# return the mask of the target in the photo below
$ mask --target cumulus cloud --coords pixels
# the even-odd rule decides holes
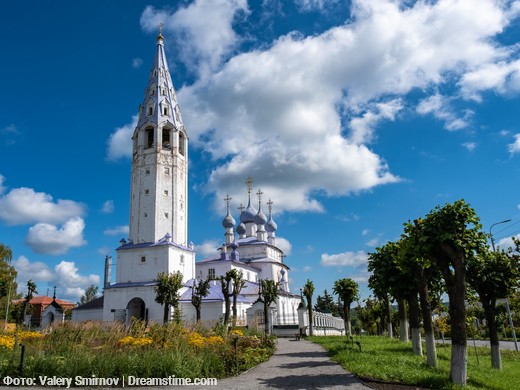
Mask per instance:
[[[53,268],[42,262],[32,262],[24,256],[20,256],[19,258],[13,261],[13,265],[17,271],[17,280],[20,293],[24,293],[24,289],[28,280],[30,279],[37,284],[57,285],[57,296],[62,299],[68,299],[72,301],[77,301],[85,293],[85,289],[92,284],[97,285],[100,283],[100,276],[92,274],[87,276],[80,275],[77,267],[74,262],[66,261],[62,261]],[[41,296],[43,291],[39,291]]]
[[[15,124],[10,124],[5,127],[0,129],[0,134],[2,135],[3,141],[5,145],[11,145],[15,144],[21,135],[22,134]]]
[[[101,210],[102,213],[107,214],[112,213],[114,210],[114,201],[112,200],[108,200],[104,202],[102,207]]]
[[[324,266],[344,266],[359,267],[367,264],[368,259],[368,255],[364,251],[360,251],[354,252],[348,251],[343,253],[335,254],[330,255],[326,253],[322,254],[321,257],[320,264]]]
[[[512,154],[516,154],[516,153],[520,152],[520,133],[518,133],[514,135],[514,142],[508,145],[509,152]]]
[[[211,240],[207,240],[195,246],[194,248],[196,252],[199,259],[214,255],[219,253],[218,249],[222,246],[223,242],[215,239]]]
[[[512,249],[516,248],[516,246],[513,241],[512,237],[507,237],[500,240],[496,243],[496,247],[501,249],[506,250],[510,248]],[[516,235],[515,237],[518,239],[520,239],[520,234]]]
[[[132,154],[132,141],[131,141],[135,128],[136,128],[138,116],[134,115],[131,122],[120,127],[116,129],[114,133],[111,134],[107,143],[107,156],[108,160],[117,160],[123,158],[130,158]]]
[[[391,121],[410,103],[405,101],[411,91],[439,91],[448,82],[458,88],[451,98],[438,93],[424,97],[417,108],[418,114],[430,114],[443,121],[447,130],[463,129],[470,124],[472,112],[468,110],[456,111],[453,99],[471,99],[486,89],[516,91],[516,50],[499,44],[495,39],[518,15],[511,3],[486,0],[475,2],[471,0],[402,3],[391,0],[352,1],[351,16],[346,23],[312,36],[290,33],[280,37],[270,45],[239,54],[233,53],[240,39],[233,30],[236,15],[249,13],[245,1],[218,1],[198,0],[176,11],[147,7],[141,16],[141,26],[148,31],[156,31],[159,21],[176,36],[178,53],[186,64],[195,66],[198,78],[190,85],[182,86],[178,95],[191,144],[207,153],[216,165],[202,189],[220,199],[227,193],[236,199],[244,199],[244,179],[251,174],[259,186],[277,202],[276,211],[324,211],[318,196],[342,196],[400,181],[383,159],[366,145],[374,140],[376,127],[385,121]],[[502,82],[475,83],[474,72],[493,72],[491,64],[504,68]],[[326,3],[319,0],[300,0],[300,9],[320,8]],[[210,3],[212,14],[220,15],[209,20],[199,16],[207,11]]]
[[[124,225],[122,226],[118,226],[114,228],[108,229],[107,228],[104,232],[105,235],[111,236],[122,235],[120,234],[127,235],[129,232],[129,227],[128,225]]]
[[[65,200],[59,199],[55,203],[51,195],[41,192],[37,192],[30,188],[21,187],[12,189],[4,195],[0,197],[0,219],[10,225],[29,224],[38,222],[43,223],[61,223],[74,217],[81,216],[85,214],[85,205],[71,200]],[[0,180],[0,196],[6,189],[1,185],[4,179],[3,176]]]
[[[40,223],[33,226],[29,229],[26,239],[26,244],[30,246],[34,252],[43,254],[58,255],[66,253],[70,248],[84,246],[86,242],[83,237],[83,232],[85,224],[82,218],[77,217],[71,219],[64,223],[62,227],[45,223]]]
[[[283,251],[283,253],[287,256],[289,256],[291,254],[292,248],[292,244],[286,239],[281,237],[277,237],[276,240],[276,246]]]
[[[317,11],[321,11],[325,10],[338,3],[340,0],[295,0],[295,4],[300,11],[304,12]]]

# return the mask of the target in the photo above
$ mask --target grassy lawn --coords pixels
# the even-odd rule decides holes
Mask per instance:
[[[430,369],[426,364],[426,357],[419,357],[412,354],[411,343],[402,343],[396,339],[390,339],[386,337],[370,336],[354,339],[361,342],[361,352],[356,344],[352,345],[351,341],[344,337],[316,337],[310,337],[310,341],[321,345],[328,350],[332,359],[338,362],[347,370],[360,377],[367,377],[392,382],[404,383],[434,389],[459,389],[449,382],[450,358],[450,344],[440,344],[437,349],[438,367]],[[477,348],[479,364],[473,346],[468,345],[468,377],[467,386],[463,389],[510,390],[520,389],[520,353],[513,351],[502,351],[502,370],[491,370],[490,353],[488,348]]]

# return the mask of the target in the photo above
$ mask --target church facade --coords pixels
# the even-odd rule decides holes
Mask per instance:
[[[233,269],[241,271],[246,282],[238,298],[237,322],[245,326],[247,322],[247,311],[259,297],[259,284],[262,279],[270,279],[279,282],[280,292],[276,307],[276,324],[280,326],[298,324],[297,308],[300,302],[300,296],[291,294],[289,288],[289,268],[284,262],[285,254],[276,245],[277,224],[273,221],[271,200],[267,201],[268,215],[263,212],[262,192],[258,189],[256,202],[257,208],[252,205],[252,180],[248,178],[247,185],[248,206],[241,208],[239,224],[232,217],[229,206],[229,195],[225,200],[227,204],[227,213],[222,222],[224,233],[224,242],[214,255],[196,262],[194,247],[188,240],[188,136],[185,130],[165,54],[163,37],[161,32],[158,36],[154,62],[139,111],[138,122],[132,138],[133,144],[130,201],[130,226],[128,239],[122,239],[118,248],[115,281],[111,283],[112,267],[110,258],[106,258],[104,292],[102,303],[102,320],[129,322],[132,317],[152,322],[163,322],[164,306],[155,302],[155,280],[158,273],[182,272],[184,286],[180,292],[180,306],[184,320],[188,322],[195,321],[195,309],[191,303],[193,285],[202,278],[212,278],[210,294],[203,299],[201,313],[203,321],[217,321],[223,316],[225,305],[218,277]],[[79,308],[76,320],[81,320],[83,315],[93,320],[93,312]],[[255,317],[261,322],[261,313],[255,313]]]

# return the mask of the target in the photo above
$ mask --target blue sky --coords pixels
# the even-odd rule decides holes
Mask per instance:
[[[100,286],[105,254],[114,256],[120,239],[127,236],[129,218],[130,138],[153,60],[158,24],[163,23],[168,62],[190,140],[189,209],[189,239],[195,243],[200,260],[225,240],[221,221],[225,213],[224,195],[231,194],[235,219],[239,202],[247,202],[246,178],[251,175],[255,192],[259,187],[273,201],[278,241],[289,256],[291,290],[297,292],[309,277],[316,285],[316,294],[331,290],[334,280],[350,276],[360,283],[363,298],[368,297],[366,255],[384,242],[399,238],[404,222],[424,215],[437,205],[463,198],[476,209],[487,232],[493,223],[511,218],[511,222],[494,227],[495,240],[505,247],[511,236],[520,234],[520,200],[517,183],[520,171],[520,110],[519,1],[303,0],[199,0],[168,2],[82,2],[56,1],[50,5],[35,1],[5,3],[0,18],[1,71],[0,76],[0,241],[12,247],[20,284],[32,277],[42,294],[56,284],[59,297],[76,301],[91,282]]]

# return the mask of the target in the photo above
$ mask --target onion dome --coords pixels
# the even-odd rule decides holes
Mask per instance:
[[[230,213],[230,203],[229,203],[232,198],[228,194],[224,200],[226,201],[226,207],[227,213],[225,217],[222,222],[223,227],[227,229],[232,228],[236,225],[236,221],[235,220]]]
[[[234,227],[236,224],[236,222],[234,218],[228,213],[222,222],[222,226],[227,229],[230,228],[234,228]]]
[[[269,199],[269,202],[267,203],[269,208],[269,217],[267,222],[265,228],[267,232],[272,233],[276,231],[277,229],[277,225],[273,219],[272,216],[272,206],[273,202]]]
[[[244,224],[245,223],[241,223],[237,226],[236,231],[236,233],[240,235],[245,235],[246,233],[246,228]]]
[[[267,218],[261,209],[260,209],[256,215],[254,219],[255,224],[260,225],[265,225],[267,222]]]
[[[255,221],[255,217],[257,213],[257,211],[249,202],[248,207],[241,212],[240,217],[240,221],[245,224],[246,223],[251,223]]]

